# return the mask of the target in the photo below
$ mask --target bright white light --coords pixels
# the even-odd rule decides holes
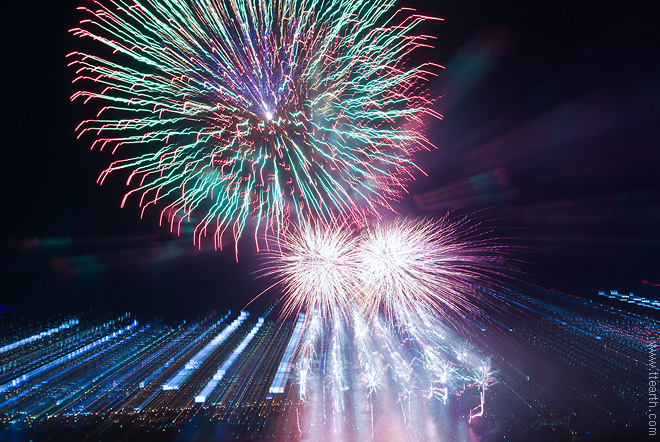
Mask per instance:
[[[317,328],[326,320],[336,320],[339,314],[347,311],[355,293],[359,290],[355,243],[351,239],[351,231],[338,225],[308,227],[295,234],[288,235],[280,240],[282,255],[273,253],[274,258],[268,272],[278,279],[286,296],[284,311],[290,314],[301,310],[312,311],[319,311],[319,320],[314,315],[311,321]]]
[[[273,113],[269,111],[266,111],[265,116],[266,114],[266,117],[269,121],[273,119]]]

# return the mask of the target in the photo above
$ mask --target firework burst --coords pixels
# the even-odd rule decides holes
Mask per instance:
[[[79,124],[78,135],[95,134],[93,146],[122,155],[99,176],[101,184],[114,171],[124,171],[130,188],[121,204],[134,197],[143,211],[152,204],[161,207],[160,221],[179,233],[182,220],[196,218],[195,243],[210,233],[219,248],[225,231],[230,228],[236,243],[249,221],[254,222],[255,240],[259,248],[259,232],[279,231],[288,221],[329,220],[338,214],[351,218],[386,207],[400,196],[413,172],[412,152],[432,146],[420,130],[425,116],[440,117],[431,108],[432,100],[422,86],[433,73],[431,64],[409,67],[408,54],[418,47],[427,46],[428,36],[414,35],[414,29],[426,19],[405,8],[395,11],[390,2],[365,0],[328,2],[316,0],[289,1],[149,0],[94,0],[82,9],[87,17],[71,32],[78,37],[91,38],[112,50],[107,57],[79,52],[70,53],[70,65],[76,69],[75,83],[81,87],[71,98],[100,103],[97,116]]]
[[[451,222],[448,216],[438,221],[418,220],[401,220],[376,223],[361,231],[344,224],[316,224],[282,236],[267,257],[268,265],[265,273],[275,277],[276,283],[284,290],[287,314],[300,310],[309,311],[320,309],[335,318],[339,312],[350,318],[347,307],[359,307],[368,318],[375,318],[383,312],[390,322],[416,323],[431,328],[431,318],[438,313],[446,317],[476,313],[478,309],[475,304],[482,299],[479,288],[492,280],[505,256],[505,250],[488,237],[488,232],[466,218]]]
[[[341,316],[345,315],[349,305],[354,302],[355,293],[359,288],[358,279],[359,273],[357,255],[351,231],[337,224],[320,226],[309,226],[294,234],[285,234],[279,241],[278,250],[266,254],[270,263],[263,272],[273,277],[283,292],[284,298],[283,313],[288,315],[301,311],[316,312],[325,320],[336,320]]]
[[[452,330],[457,323],[441,319],[469,313],[478,314],[475,300],[481,291],[478,285],[489,279],[505,255],[483,226],[466,218],[451,222],[448,216],[438,221],[420,220],[400,220],[364,225],[362,229],[349,223],[310,224],[277,238],[266,258],[268,263],[265,272],[274,278],[283,295],[285,316],[302,311],[298,321],[301,325],[300,341],[293,356],[300,402],[304,403],[320,396],[314,392],[321,376],[325,379],[323,398],[332,399],[333,416],[344,412],[346,404],[348,364],[340,364],[338,358],[356,356],[356,363],[351,366],[359,373],[365,409],[372,411],[385,394],[395,397],[407,426],[412,424],[420,400],[450,403],[452,395],[460,395],[477,387],[480,402],[470,412],[470,418],[483,414],[487,390],[495,381],[489,360],[478,353],[475,347],[457,336]],[[333,422],[333,428],[341,432],[341,426]]]
[[[466,313],[474,310],[475,284],[483,284],[490,279],[494,264],[502,260],[501,248],[481,236],[487,232],[481,232],[465,218],[452,222],[447,216],[438,221],[422,221],[401,220],[373,225],[359,240],[359,256],[362,286],[360,292],[362,306],[372,314],[382,311],[386,316],[408,322],[413,318],[423,323],[430,312],[439,312],[447,316],[454,313]]]

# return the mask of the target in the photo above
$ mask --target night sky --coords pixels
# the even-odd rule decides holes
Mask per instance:
[[[553,287],[629,291],[659,298],[660,270],[660,151],[658,139],[660,88],[657,42],[658,2],[507,2],[447,0],[439,2],[399,1],[399,5],[416,7],[420,13],[443,17],[445,22],[430,22],[422,30],[437,37],[436,49],[420,51],[411,62],[433,61],[446,67],[429,86],[439,98],[437,108],[446,118],[429,123],[430,138],[439,149],[419,154],[418,161],[429,177],[420,174],[396,209],[403,215],[437,217],[452,209],[456,215],[477,212],[499,226],[501,236],[513,237],[515,259],[524,261],[524,280]],[[102,187],[95,180],[110,160],[110,152],[90,151],[91,138],[75,139],[74,127],[94,109],[71,101],[73,71],[65,65],[68,51],[99,47],[69,35],[80,16],[75,9],[83,1],[18,1],[5,12],[5,115],[9,117],[4,129],[6,253],[4,271],[6,286],[0,303],[25,318],[73,313],[91,308],[119,312],[127,310],[146,316],[194,317],[215,308],[241,307],[271,283],[258,277],[260,255],[256,254],[250,235],[240,242],[240,261],[236,264],[231,243],[224,252],[214,252],[211,240],[195,250],[190,235],[177,236],[157,224],[159,210],[152,210],[140,221],[137,202],[118,208],[126,188],[121,178],[111,176]]]

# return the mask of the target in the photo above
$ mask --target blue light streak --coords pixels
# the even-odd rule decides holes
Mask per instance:
[[[26,382],[30,379],[40,374],[52,369],[85,353],[129,331],[138,325],[137,321],[135,320],[131,324],[108,335],[100,339],[75,350],[51,362],[41,366],[11,381],[0,386],[0,393],[3,393],[11,388],[17,387]]]
[[[21,346],[35,341],[58,332],[76,325],[79,323],[79,319],[75,318],[68,321],[64,322],[59,326],[23,339],[0,347],[0,353],[3,353],[12,350]]]
[[[229,325],[189,360],[182,369],[178,371],[175,375],[162,386],[162,390],[178,390],[181,384],[196,370],[201,366],[203,362],[211,353],[217,347],[229,337],[244,321],[250,314],[241,310],[240,315]],[[221,323],[225,318],[215,324],[213,328]]]
[[[284,393],[284,389],[289,378],[289,374],[291,370],[291,365],[290,361],[294,351],[298,347],[301,337],[301,333],[303,328],[305,316],[303,312],[298,315],[297,322],[292,335],[289,341],[277,370],[275,377],[269,389],[269,398],[272,398],[271,394],[278,393]]]
[[[264,322],[264,317],[259,317],[257,323],[248,334],[217,371],[212,378],[195,398],[195,402],[200,403],[205,402],[207,397],[212,393],[233,363],[247,346],[256,334]]]

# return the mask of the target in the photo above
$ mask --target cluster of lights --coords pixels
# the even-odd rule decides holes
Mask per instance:
[[[366,316],[374,317],[381,313],[392,320],[406,323],[424,321],[429,312],[440,312],[445,315],[471,313],[475,310],[471,297],[477,286],[487,283],[504,256],[502,250],[474,233],[465,220],[453,222],[444,217],[441,221],[409,220],[376,223],[361,232],[337,223],[314,225],[278,239],[277,247],[269,255],[270,261],[265,274],[273,276],[284,293],[285,313],[292,314],[298,311],[319,311],[322,317],[329,321],[342,317],[350,319],[349,313],[357,304]]]
[[[78,325],[79,322],[77,318],[74,318],[64,322],[59,326],[47,330],[20,340],[4,345],[0,347],[0,353],[3,353],[33,342],[37,340],[41,339],[47,336],[50,336],[61,331],[69,328],[73,326]]]

